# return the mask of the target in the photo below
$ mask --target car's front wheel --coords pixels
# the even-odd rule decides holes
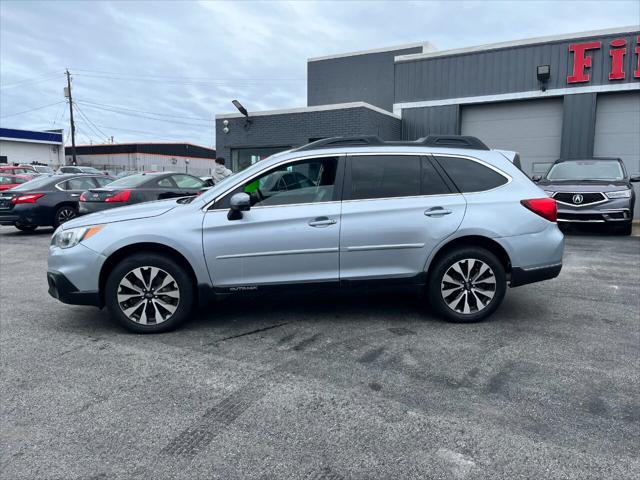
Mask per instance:
[[[195,296],[193,282],[183,267],[169,258],[151,253],[140,253],[126,258],[116,265],[107,280],[105,288],[105,303],[112,317],[129,330],[139,333],[157,333],[172,330],[187,320],[193,308]]]
[[[430,271],[428,287],[428,294],[431,305],[446,319],[450,321],[463,323],[480,321],[492,314],[498,308],[504,297],[506,290],[506,275],[504,267],[494,254],[484,248],[465,247],[448,253],[436,260]]]

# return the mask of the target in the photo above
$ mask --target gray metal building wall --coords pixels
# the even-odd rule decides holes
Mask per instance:
[[[593,156],[594,138],[596,115],[597,94],[593,93],[584,94],[566,95],[563,100],[563,119],[561,145],[561,158],[588,158]]]
[[[634,82],[633,75],[637,60],[634,52],[638,32],[626,34],[606,35],[531,45],[519,46],[487,51],[477,51],[447,56],[428,57],[409,61],[400,61],[395,63],[395,103],[455,98],[516,92],[534,91],[540,88],[536,75],[536,66],[546,64],[551,65],[551,75],[547,89],[582,87],[585,83],[567,84],[567,77],[573,64],[572,55],[569,51],[569,44],[599,40],[603,42],[601,49],[588,51],[592,59],[592,67],[588,69],[590,76],[589,85],[599,85],[611,83],[608,78],[611,62],[609,54],[609,42],[614,39],[623,38],[627,39],[627,54],[624,59],[627,78],[617,82],[622,83]]]
[[[394,56],[422,52],[422,47],[411,48],[359,55],[317,60],[310,60],[307,64],[307,105],[311,106],[344,103],[362,101],[379,107],[392,112],[394,100]]]
[[[404,110],[402,116],[402,140],[414,140],[430,134],[459,134],[460,124],[459,116],[460,110],[460,105],[447,105],[445,106],[439,106],[419,108],[413,108]]]
[[[259,115],[251,118],[253,122],[248,128],[244,128],[244,118],[234,117],[227,117],[229,134],[223,132],[223,117],[216,118],[216,146],[217,154],[230,160],[232,148],[298,146],[308,143],[311,138],[323,138],[341,135],[377,135],[386,140],[399,140],[401,136],[401,121],[393,116],[380,113],[365,107],[354,107],[341,109],[268,115]]]

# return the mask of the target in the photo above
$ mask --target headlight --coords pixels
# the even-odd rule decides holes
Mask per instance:
[[[96,226],[79,227],[66,230],[59,229],[54,235],[50,245],[64,249],[74,247],[80,242],[89,238],[101,231],[104,226],[102,225],[94,225]]]
[[[617,198],[630,198],[631,196],[631,190],[623,190],[619,191],[605,192],[605,194],[608,198],[612,199]]]
[[[551,191],[544,190],[544,191],[549,197],[553,197],[556,193],[557,192]]]

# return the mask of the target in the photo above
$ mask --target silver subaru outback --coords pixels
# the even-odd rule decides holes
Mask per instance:
[[[313,284],[342,287],[366,282],[422,285],[432,309],[449,321],[476,322],[494,313],[503,299],[507,288],[557,277],[562,267],[563,236],[556,224],[556,201],[548,196],[499,151],[491,150],[475,137],[432,136],[412,142],[385,142],[375,137],[335,137],[274,155],[221,182],[200,196],[152,202],[109,210],[68,221],[55,231],[51,243],[47,271],[50,294],[64,303],[107,307],[112,317],[131,331],[149,333],[171,330],[188,319],[194,307],[216,294],[241,293],[282,286],[290,293],[294,286]]]

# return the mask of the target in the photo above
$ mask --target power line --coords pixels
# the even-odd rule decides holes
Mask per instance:
[[[95,125],[79,107],[77,101],[74,105],[75,110],[81,115],[88,124],[91,129],[95,134],[96,132],[99,137],[104,137],[106,140],[109,136],[103,132],[96,126]]]
[[[133,74],[118,72],[112,72],[96,70],[82,69],[74,69],[74,72],[89,72],[77,75],[90,76],[100,75],[115,76],[130,79],[154,79],[181,82],[205,82],[228,83],[248,81],[259,83],[271,83],[275,81],[300,81],[307,80],[303,77],[275,78],[264,79],[253,77],[241,77],[228,79],[224,79],[217,77],[187,77],[170,75],[144,74]]]
[[[0,117],[1,118],[5,118],[19,115],[35,111],[50,107],[51,106],[57,105],[61,103],[65,103],[64,99],[63,101],[60,101],[41,106],[37,107],[31,109],[13,113],[1,116]]]
[[[147,111],[143,110],[134,109],[118,106],[111,105],[83,100],[84,101],[76,101],[76,103],[80,103],[85,104],[88,106],[98,106],[110,108],[115,110],[130,111],[130,112],[143,113],[161,116],[173,118],[186,119],[199,120],[208,121],[212,121],[215,119],[212,117],[208,118],[204,117],[196,117],[177,115]]]
[[[185,125],[191,127],[212,128],[212,124],[206,124],[186,122],[162,118],[153,117],[136,113],[130,112],[125,112],[113,109],[103,107],[99,107],[91,105],[86,104],[84,101],[83,104],[86,107],[118,114],[128,116],[148,119],[165,122],[178,125]],[[213,122],[213,119],[210,120]]]
[[[51,75],[44,77],[36,77],[19,81],[4,84],[0,84],[0,88],[9,88],[21,85],[31,84],[38,83],[50,80],[55,78],[59,78],[63,74],[54,74],[56,75]]]

